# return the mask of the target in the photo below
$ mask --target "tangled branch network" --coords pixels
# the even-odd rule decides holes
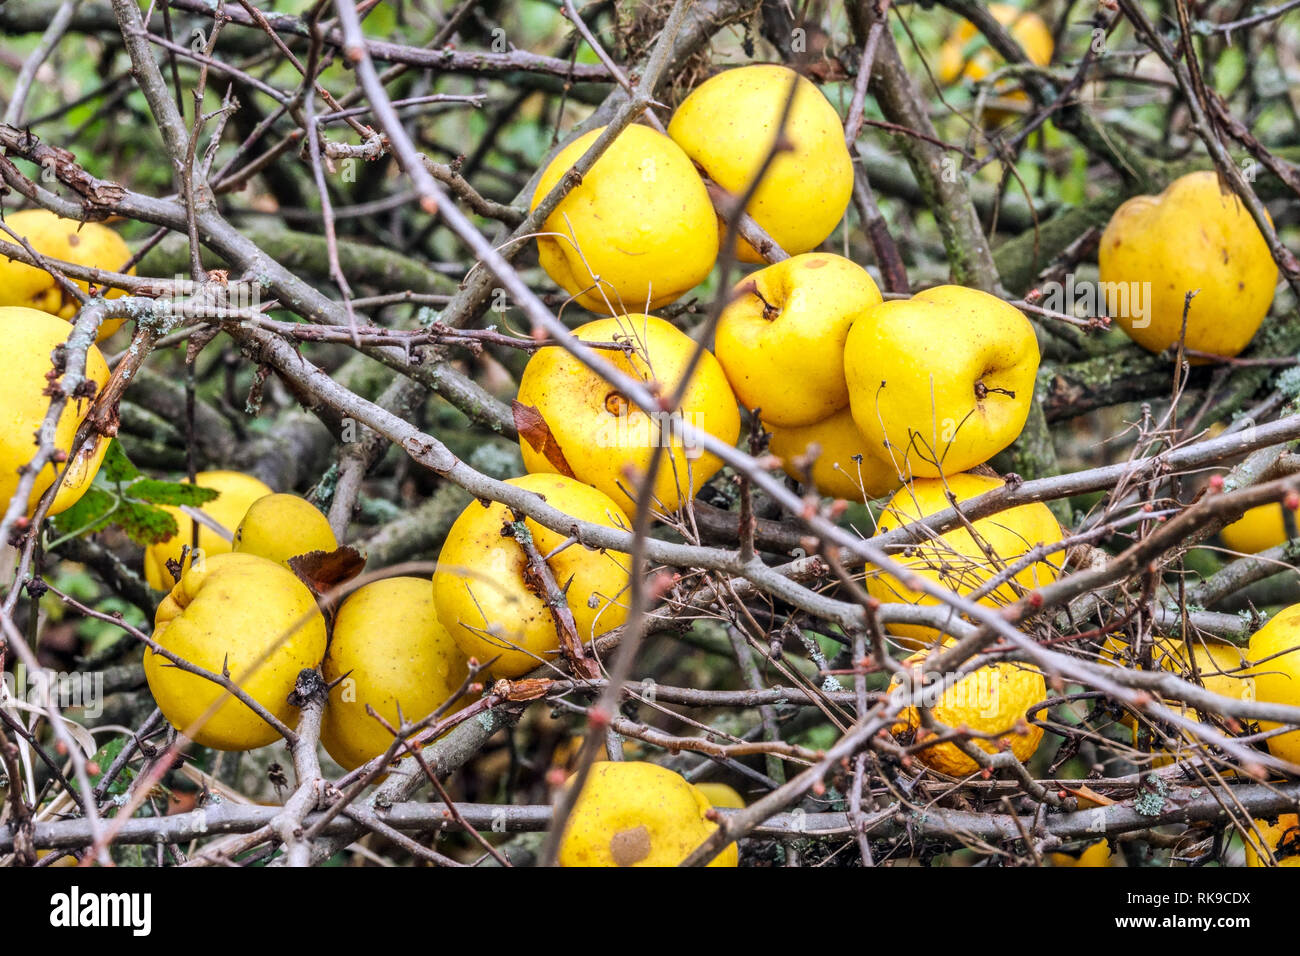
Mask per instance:
[[[1234,18],[1187,3],[934,5],[710,0],[410,4],[322,0],[272,12],[245,0],[9,0],[0,7],[0,330],[0,802],[3,865],[308,866],[343,859],[363,864],[631,866],[1290,866],[1300,861],[1300,455],[1297,103],[1300,21],[1289,3]]]

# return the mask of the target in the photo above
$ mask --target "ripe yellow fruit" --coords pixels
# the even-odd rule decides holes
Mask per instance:
[[[1206,689],[1231,699],[1255,700],[1255,681],[1250,671],[1248,659],[1240,648],[1227,643],[1199,641],[1193,645],[1192,659],[1195,663],[1195,674]],[[1151,650],[1152,663],[1192,681],[1193,671],[1188,662],[1186,646],[1182,641],[1170,638],[1158,638]],[[1113,634],[1107,636],[1099,650],[1099,659],[1104,663],[1127,667],[1137,667],[1132,650],[1122,635]],[[1138,740],[1138,722],[1132,714],[1126,711],[1119,721],[1132,732],[1135,747]],[[1178,708],[1193,719],[1197,719],[1195,709],[1186,707],[1178,702],[1167,701],[1166,705]],[[1158,758],[1152,763],[1156,766],[1168,765],[1173,759]]]
[[[593,763],[581,793],[576,800],[560,844],[558,862],[565,867],[613,867],[624,866],[661,867],[678,865],[715,830],[717,825],[706,818],[711,805],[702,792],[679,775],[658,765],[633,761]],[[733,843],[710,862],[709,866],[734,867],[738,862],[738,851]]]
[[[46,258],[109,271],[120,271],[132,257],[126,244],[113,229],[100,223],[63,219],[44,209],[30,209],[6,216],[6,225],[25,240],[37,253]],[[74,319],[79,307],[75,299],[68,295],[54,276],[43,270],[0,255],[0,306],[21,306],[33,308],[66,319]],[[103,341],[120,327],[124,319],[103,321],[97,339]],[[83,291],[89,292],[89,282],[72,278],[73,283]],[[112,289],[105,293],[105,298],[116,298],[124,294],[122,290]],[[0,234],[0,240],[13,241],[9,234]],[[128,274],[136,274],[133,266]]]
[[[459,688],[468,674],[467,659],[438,619],[427,579],[396,576],[359,587],[338,609],[328,653],[321,670],[329,683],[345,678],[332,689],[323,717],[320,739],[329,755],[348,771],[387,751],[394,738],[367,710],[367,705],[397,729],[403,717],[408,722],[420,721],[443,705]]]
[[[1192,659],[1195,665],[1195,676],[1206,690],[1232,700],[1253,701],[1256,697],[1256,682],[1247,654],[1235,645],[1216,642],[1197,642],[1192,649]],[[1165,767],[1179,760],[1189,760],[1202,755],[1204,750],[1192,732],[1177,729],[1175,743],[1167,743],[1161,735],[1156,735],[1156,743],[1162,750],[1149,761],[1152,767]],[[1163,639],[1152,650],[1153,663],[1190,681],[1194,681],[1192,665],[1188,662],[1187,646],[1179,640]],[[1166,701],[1165,705],[1193,721],[1201,721],[1197,709],[1180,701]],[[1138,722],[1131,714],[1125,713],[1120,722],[1130,727],[1134,746],[1139,746],[1140,733]],[[1117,663],[1127,661],[1128,657],[1116,656]]]
[[[513,521],[509,508],[496,502],[487,507],[477,501],[470,504],[448,531],[433,578],[433,598],[438,618],[465,655],[484,663],[498,657],[491,671],[498,677],[515,678],[558,655],[559,640],[553,615],[543,598],[525,583],[526,555],[518,541],[501,533],[504,526]],[[546,559],[559,586],[568,586],[567,595],[581,641],[588,642],[625,621],[627,612],[628,556],[622,553],[590,551],[575,543]],[[607,495],[574,479],[552,474],[530,474],[507,482],[543,496],[548,504],[578,520],[611,527],[630,527],[629,519]],[[525,524],[543,558],[559,547],[567,538],[528,519]]]
[[[162,648],[193,664],[219,675],[225,667],[239,687],[279,720],[292,728],[298,711],[287,700],[302,669],[317,667],[326,651],[326,627],[312,594],[291,572],[270,560],[247,554],[217,554],[188,569],[157,609],[153,638]],[[174,666],[167,658],[146,649],[143,668],[151,693],[166,719],[198,744],[221,750],[248,750],[271,744],[281,736],[257,714],[214,682]],[[222,697],[226,701],[195,731],[189,727]]]
[[[615,314],[660,308],[678,298],[708,277],[717,256],[716,215],[705,186],[687,155],[671,139],[645,126],[633,125],[622,132],[546,220],[538,237],[539,259],[548,275],[583,306],[597,313]],[[530,206],[533,210],[603,132],[603,126],[578,137],[555,156],[540,178]]]
[[[196,485],[218,491],[219,496],[200,507],[199,511],[233,533],[252,504],[259,499],[272,493],[272,489],[256,478],[235,471],[207,471],[196,473]],[[179,507],[161,506],[177,520],[178,532],[169,539],[145,548],[144,569],[147,581],[155,590],[170,591],[174,583],[166,561],[181,559],[182,549],[192,544],[194,523]],[[207,558],[232,551],[232,542],[206,525],[199,524],[198,547]],[[185,565],[190,563],[188,556]]]
[[[517,401],[539,411],[574,477],[603,491],[628,513],[634,513],[637,482],[647,472],[655,445],[667,442],[654,487],[655,511],[673,512],[694,495],[722,466],[721,460],[697,447],[686,448],[680,436],[666,438],[670,413],[642,410],[562,347],[546,347],[532,356],[521,378]],[[600,354],[609,364],[667,398],[680,386],[697,345],[690,337],[662,319],[642,313],[592,321],[573,331],[579,339],[590,342],[625,342],[625,351],[602,350]],[[706,350],[701,355],[682,400],[676,419],[732,445],[739,435],[740,417],[731,388],[716,358]],[[555,461],[521,434],[522,459],[529,472],[561,472]]]
[[[737,284],[733,301],[723,310],[716,329],[715,352],[739,401],[748,409],[759,409],[763,421],[780,426],[809,426],[848,406],[849,394],[844,372],[844,345],[852,321],[883,300],[876,284],[864,269],[847,259],[828,253],[811,253],[784,260],[756,272]]]
[[[1049,865],[1053,867],[1081,867],[1085,868],[1104,867],[1119,865],[1115,862],[1118,858],[1113,855],[1108,841],[1104,839],[1089,846],[1076,856],[1068,853],[1060,852],[1052,852],[1048,854]]]
[[[1040,354],[1032,325],[1018,309],[982,291],[949,285],[926,290],[907,300],[890,300],[871,309],[855,321],[847,338],[844,360],[853,416],[866,438],[887,448],[903,474],[930,478],[964,471],[984,462],[1013,442],[1023,429],[1032,401]]]
[[[932,715],[937,722],[953,731],[965,727],[977,736],[970,741],[989,755],[1009,750],[1020,760],[1028,760],[1037,751],[1044,729],[1026,719],[1028,710],[1046,698],[1046,685],[1042,674],[1028,665],[1016,662],[999,662],[978,668],[942,692],[936,700],[928,700]],[[980,766],[951,742],[941,742],[916,751],[917,758],[932,769],[957,777],[979,772]],[[891,731],[897,737],[911,734],[918,744],[930,732],[924,729],[916,708],[903,709]],[[918,673],[929,651],[922,651],[906,659],[905,663]],[[900,683],[896,677],[891,683],[891,692]]]
[[[1261,702],[1300,706],[1300,605],[1292,605],[1278,613],[1250,638],[1248,652],[1254,677],[1256,698]],[[1290,763],[1300,765],[1300,730],[1294,730],[1267,738],[1267,747],[1271,754]],[[1260,721],[1261,730],[1268,731],[1283,726],[1274,722]]]
[[[725,784],[713,782],[695,784],[696,789],[706,797],[712,807],[719,808],[744,809],[746,805],[744,800],[736,790]]]
[[[1099,248],[1099,272],[1105,288],[1125,289],[1130,308],[1114,307],[1112,318],[1142,347],[1157,353],[1177,343],[1181,334],[1186,293],[1198,290],[1187,311],[1186,348],[1222,356],[1237,356],[1250,342],[1272,304],[1279,272],[1265,241],[1249,213],[1234,194],[1221,189],[1215,172],[1191,173],[1174,181],[1158,196],[1134,196],[1117,209],[1103,233]],[[1147,307],[1141,310],[1131,305],[1136,298]]]
[[[1272,503],[1250,509],[1239,519],[1221,530],[1220,536],[1227,549],[1245,554],[1255,554],[1284,543],[1289,539],[1285,512],[1282,503]]]
[[[910,547],[908,555],[896,554],[894,559],[914,573],[959,594],[968,596],[1039,545],[1061,541],[1061,528],[1046,505],[1035,501],[972,522],[980,543],[964,525]],[[878,519],[878,530],[882,533],[951,507],[945,492],[951,490],[959,503],[1004,485],[999,479],[969,474],[957,474],[944,479],[917,479],[898,490]],[[980,604],[992,607],[1015,602],[1022,592],[1037,589],[1057,580],[1060,555],[1033,562],[978,599]],[[884,603],[937,604],[937,599],[911,588],[889,573],[869,573],[864,582],[869,593]],[[936,630],[918,625],[889,623],[889,631],[918,646],[931,642],[939,636]],[[991,560],[981,542],[998,558]]]
[[[745,210],[791,256],[813,250],[830,235],[843,217],[854,188],[852,161],[845,142],[843,124],[836,110],[816,86],[783,65],[756,65],[727,70],[703,82],[679,106],[668,125],[668,134],[711,179],[734,196],[743,196],[764,164],[780,131],[792,148],[776,154]],[[739,239],[736,252],[742,261],[758,263],[764,261],[748,243]],[[794,82],[796,90],[783,128],[781,121]]]
[[[1242,833],[1247,867],[1271,867],[1268,854],[1261,851],[1266,846],[1279,867],[1300,867],[1300,818],[1295,814],[1282,814],[1275,825],[1261,819],[1254,820],[1258,833],[1247,829]]]
[[[31,308],[0,307],[0,335],[6,346],[0,353],[0,406],[4,411],[0,421],[0,513],[7,508],[21,481],[21,472],[38,453],[37,436],[48,414],[51,398],[46,392],[49,383],[46,377],[53,367],[52,352],[66,342],[72,330],[66,322]],[[57,469],[62,480],[48,514],[57,514],[73,506],[90,486],[107,449],[109,439],[92,434],[75,457]],[[56,423],[53,446],[67,453],[77,430],[91,407],[93,397],[68,398]],[[98,347],[92,346],[87,349],[85,375],[97,392],[109,379],[109,369]],[[56,479],[55,464],[47,464],[35,479],[27,508],[28,516],[33,513],[40,498]]]
[[[771,433],[769,451],[782,459],[782,466],[787,474],[799,481],[812,484],[821,494],[850,501],[861,501],[892,493],[902,482],[893,464],[882,458],[883,450],[876,452],[857,426],[848,408],[844,408],[822,421],[807,426],[785,427],[763,424]],[[812,444],[821,449],[811,468],[811,475],[805,474],[797,461],[807,455]]]
[[[293,494],[275,493],[258,498],[250,505],[235,531],[231,551],[257,555],[287,566],[290,558],[316,551],[332,552],[339,546],[326,517],[306,499]]]
[[[974,83],[986,77],[1001,65],[1001,58],[970,21],[964,20],[941,47],[937,72],[938,80],[944,85],[951,85],[961,79]],[[989,4],[988,10],[1019,44],[1030,62],[1038,67],[1050,63],[1054,47],[1050,28],[1039,15],[1007,4]],[[996,96],[1015,102],[1027,102],[1027,97],[1016,81],[1009,78],[998,83],[994,90]],[[985,115],[994,124],[1015,115],[1005,109],[989,108]]]

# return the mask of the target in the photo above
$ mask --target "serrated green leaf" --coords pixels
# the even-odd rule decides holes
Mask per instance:
[[[131,539],[142,546],[146,546],[166,540],[178,533],[178,525],[174,517],[162,509],[149,504],[127,500],[118,508],[113,517]]]
[[[190,484],[143,478],[132,483],[128,491],[130,498],[154,504],[177,506],[185,505],[199,506],[218,497],[220,493],[216,490]]]
[[[52,519],[53,526],[60,535],[91,533],[100,530],[107,525],[111,518],[109,514],[118,500],[116,496],[102,489],[91,487],[85,492],[77,503]]]
[[[141,473],[131,462],[122,448],[120,443],[115,438],[109,445],[100,467],[100,472],[108,481],[118,483],[127,483],[140,477]]]

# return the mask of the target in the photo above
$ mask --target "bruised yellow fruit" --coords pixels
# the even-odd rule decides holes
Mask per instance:
[[[1280,611],[1251,637],[1248,648],[1257,699],[1266,703],[1300,706],[1300,603]],[[1293,730],[1267,739],[1266,744],[1271,755],[1300,766],[1300,730]],[[1263,731],[1276,730],[1281,724],[1262,720],[1258,723]]]
[[[1243,835],[1246,863],[1248,867],[1271,867],[1270,854],[1278,867],[1300,867],[1300,818],[1295,814],[1281,814],[1276,824],[1260,819],[1254,821],[1256,830],[1244,830]],[[1262,852],[1267,847],[1268,853]]]
[[[594,763],[567,821],[557,860],[563,867],[676,867],[718,827],[706,817],[711,804],[699,789],[674,772],[657,765],[634,761]],[[709,866],[734,867],[738,862],[738,851],[733,843],[712,860]]]
[[[1285,543],[1290,537],[1283,505],[1278,502],[1252,508],[1245,512],[1241,518],[1221,530],[1220,536],[1227,549],[1245,554],[1254,554]]]
[[[854,323],[847,338],[844,360],[853,417],[865,436],[876,445],[887,447],[888,456],[905,476],[930,477],[961,472],[985,462],[1014,441],[1023,429],[1033,398],[1040,354],[1032,325],[1018,309],[983,291],[949,285],[922,291],[910,299],[886,301],[863,314]]]
[[[695,784],[696,789],[701,792],[714,808],[744,809],[746,805],[739,793],[731,787],[725,784],[713,782]]]
[[[538,236],[539,259],[548,275],[583,306],[598,313],[615,314],[660,308],[678,298],[708,277],[717,256],[716,216],[705,186],[687,155],[670,138],[643,125],[626,127],[546,220]],[[540,177],[529,208],[534,209],[603,132],[604,127],[587,132],[559,151]]]
[[[1002,65],[1001,58],[970,21],[964,19],[940,49],[937,73],[940,84],[951,85],[961,79],[973,83],[983,79]],[[988,5],[988,10],[1021,47],[1030,63],[1037,66],[1045,66],[1051,61],[1054,45],[1050,28],[1039,15],[1007,4]],[[1023,104],[1028,98],[1015,79],[1008,78],[997,83],[993,91],[997,97]],[[1005,109],[991,108],[985,112],[990,122],[1000,122],[1015,114]]]
[[[791,148],[777,152],[745,209],[778,245],[792,256],[811,251],[830,235],[843,217],[853,191],[853,170],[839,113],[815,85],[782,65],[753,65],[726,70],[703,82],[679,106],[668,125],[668,134],[711,179],[734,196],[744,195],[758,174],[781,133]],[[743,238],[737,242],[737,254],[742,261],[757,263],[764,260]],[[782,127],[782,117],[794,83],[794,98]]]
[[[972,734],[971,743],[989,755],[1009,750],[1021,761],[1028,760],[1037,751],[1044,729],[1028,720],[1027,714],[1030,708],[1046,699],[1046,683],[1040,671],[1020,662],[999,662],[978,668],[935,696],[933,692],[926,692],[926,702],[934,719],[949,730],[968,729]],[[982,768],[952,742],[941,742],[917,750],[916,757],[932,769],[957,777],[976,773]],[[890,731],[897,737],[910,736],[915,744],[932,734],[922,726],[919,714],[914,707],[906,707]],[[904,662],[919,677],[929,650],[908,657]],[[890,684],[891,692],[900,684],[896,677]]]
[[[966,597],[1040,545],[1050,545],[1062,540],[1061,528],[1046,505],[1038,502],[1017,506],[971,523],[979,541],[962,525],[936,538],[927,534],[923,544],[908,544],[908,554],[895,553],[892,558],[910,571]],[[954,494],[958,504],[1004,485],[1000,479],[960,473],[944,479],[918,479],[899,489],[878,518],[878,531],[882,533],[950,508],[946,492]],[[978,599],[978,603],[992,607],[1013,603],[1023,592],[1036,590],[1056,580],[1061,556],[1034,561]],[[938,604],[938,600],[910,587],[889,573],[870,572],[864,582],[868,592],[883,603]],[[939,635],[935,628],[891,622],[889,631],[918,645],[935,640]]]
[[[290,558],[316,551],[333,552],[339,546],[326,517],[306,499],[293,494],[275,493],[258,498],[248,508],[235,531],[231,551],[257,555],[287,566]]]
[[[1116,210],[1101,237],[1099,249],[1099,272],[1103,288],[1127,294],[1110,295],[1112,317],[1138,345],[1157,353],[1179,342],[1187,293],[1197,291],[1187,310],[1186,349],[1222,356],[1235,356],[1247,346],[1267,314],[1274,297],[1279,271],[1255,222],[1234,193],[1221,189],[1216,173],[1205,171],[1181,176],[1157,196],[1133,196]]]
[[[847,259],[828,253],[812,253],[789,258],[754,273],[736,285],[733,300],[720,315],[715,337],[715,352],[738,399],[748,409],[759,409],[762,421],[781,426],[811,425],[848,406],[849,394],[844,371],[844,345],[852,321],[883,300],[876,284],[864,269]]]
[[[891,493],[902,483],[892,463],[875,452],[854,421],[849,408],[844,408],[820,422],[805,426],[784,427],[763,423],[771,433],[769,451],[781,459],[784,471],[793,478],[806,484],[810,483],[820,494],[851,501],[861,501]],[[800,461],[809,455],[814,445],[819,450],[808,475]]]
[[[546,347],[532,356],[520,380],[518,403],[538,410],[547,427],[541,437],[521,428],[520,444],[524,463],[529,472],[568,473],[606,493],[627,513],[634,513],[636,485],[648,469],[656,444],[666,444],[653,492],[654,511],[673,512],[693,496],[723,466],[720,459],[698,447],[686,447],[680,435],[666,436],[673,417],[732,446],[739,435],[740,417],[731,388],[716,358],[705,349],[695,368],[677,412],[644,411],[562,347]],[[589,342],[622,344],[624,349],[598,352],[610,365],[665,397],[672,395],[682,382],[697,346],[690,337],[662,319],[641,313],[592,321],[573,331],[577,338]]]
[[[497,677],[516,678],[559,654],[559,638],[554,618],[543,596],[524,579],[529,563],[518,539],[501,535],[503,527],[514,520],[508,507],[499,503],[485,506],[476,500],[465,509],[448,531],[433,578],[433,598],[438,618],[465,655],[484,663],[497,658],[491,669]],[[549,557],[567,538],[528,519],[524,523],[540,555],[545,557],[557,583],[566,590],[580,640],[585,643],[625,622],[627,612],[628,556],[618,552],[592,551],[573,543]],[[507,483],[541,495],[549,505],[580,521],[616,528],[631,528],[631,522],[612,500],[600,491],[565,476],[539,473],[512,479]]]
[[[310,590],[285,568],[269,560],[249,554],[219,554],[189,568],[156,610],[153,640],[164,649],[209,672],[220,675],[225,667],[236,684],[276,718],[292,728],[298,711],[287,701],[301,670],[317,667],[326,651],[326,626]],[[248,706],[205,677],[183,671],[166,658],[146,648],[143,667],[151,693],[166,719],[198,744],[221,750],[250,750],[281,739],[279,733]],[[225,701],[197,728],[192,726],[222,697]]]
[[[114,229],[100,223],[63,219],[44,209],[30,209],[11,214],[5,218],[6,225],[45,258],[108,271],[121,271],[131,258],[131,251]],[[59,281],[46,271],[0,255],[0,306],[21,306],[33,308],[66,319],[73,319],[80,308],[78,302],[65,292]],[[97,339],[103,341],[120,327],[124,320],[111,319],[103,321]],[[68,278],[84,292],[89,292],[89,282]],[[106,298],[117,298],[124,294],[122,290],[110,289],[105,294]],[[0,232],[0,239],[12,243],[11,235]],[[136,274],[133,266],[128,274]]]
[[[327,682],[341,681],[330,691],[321,726],[321,740],[328,754],[348,771],[387,751],[394,736],[366,710],[368,706],[397,729],[404,720],[419,722],[447,702],[463,683],[468,673],[467,659],[437,617],[427,579],[396,576],[359,587],[339,608],[322,671]]]
[[[47,374],[54,368],[53,352],[66,343],[72,331],[68,323],[35,309],[15,307],[0,308],[0,336],[6,345],[0,352],[0,514],[17,492],[24,468],[34,459],[40,447],[36,436],[42,430],[50,405]],[[78,501],[93,481],[108,446],[108,438],[93,433],[83,444],[76,457],[62,464],[48,463],[37,476],[27,503],[27,515],[33,514],[42,495],[58,477],[62,480],[47,514],[54,515],[66,510]],[[91,407],[93,398],[109,379],[109,369],[99,349],[92,345],[86,352],[85,377],[89,385],[85,397],[68,397],[58,419],[53,434],[53,447],[67,454],[77,431]]]
[[[218,497],[202,505],[198,510],[233,534],[250,507],[257,500],[272,493],[272,489],[256,478],[239,472],[219,471],[196,472],[195,485],[220,492]],[[170,538],[145,548],[144,569],[147,581],[155,590],[170,591],[174,582],[171,572],[167,568],[167,560],[180,561],[183,548],[192,545],[194,521],[178,507],[160,506],[177,520],[178,532]],[[197,547],[206,558],[232,551],[232,540],[200,522]],[[191,563],[187,556],[185,566]]]
[[[1078,867],[1085,868],[1108,867],[1117,865],[1108,841],[1104,839],[1089,846],[1077,855],[1063,852],[1052,852],[1047,855],[1049,865],[1053,867]]]

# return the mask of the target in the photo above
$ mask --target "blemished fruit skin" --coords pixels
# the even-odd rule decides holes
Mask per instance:
[[[1122,284],[1130,290],[1149,288],[1146,315],[1138,316],[1132,307],[1111,317],[1139,346],[1156,353],[1176,344],[1181,334],[1186,293],[1198,290],[1187,310],[1186,348],[1219,356],[1236,356],[1249,344],[1272,305],[1279,272],[1265,241],[1253,219],[1234,194],[1221,190],[1216,173],[1204,170],[1179,177],[1157,196],[1133,196],[1116,210],[1103,233],[1099,248],[1100,282]]]
[[[576,478],[603,491],[629,514],[634,514],[637,483],[648,470],[655,446],[669,425],[668,412],[646,413],[562,347],[545,347],[530,358],[519,383],[518,402],[539,410]],[[630,343],[632,351],[601,350],[600,355],[616,369],[647,384],[666,397],[674,393],[684,377],[697,344],[690,337],[662,319],[641,313],[592,321],[574,330],[574,335],[583,341]],[[681,398],[680,420],[733,446],[739,436],[740,415],[730,386],[717,359],[705,349]],[[654,487],[652,506],[656,512],[674,512],[722,467],[722,460],[698,448],[685,448],[681,436],[674,436],[665,448]],[[522,435],[520,441],[524,466],[532,473],[555,472],[557,467]]]
[[[703,82],[679,105],[666,132],[721,188],[738,197],[744,194],[760,171],[781,131],[793,148],[776,154],[745,209],[780,247],[792,256],[813,250],[828,237],[842,219],[853,192],[853,163],[844,139],[843,124],[835,108],[813,83],[784,66],[755,65],[726,70]],[[747,241],[739,238],[736,253],[742,261],[756,263],[764,261]],[[783,128],[781,121],[793,81],[797,87]]]
[[[51,398],[46,392],[49,383],[45,375],[53,369],[52,351],[66,343],[72,330],[68,323],[39,310],[19,307],[0,307],[0,333],[6,345],[0,352],[0,509],[7,508],[21,481],[21,472],[35,457],[40,447],[36,438],[48,414]],[[59,476],[63,478],[48,513],[52,516],[68,509],[80,499],[95,477],[110,440],[92,433],[74,458],[62,465],[47,464],[36,477],[28,500],[27,515],[33,514],[42,495]],[[61,412],[54,431],[54,448],[69,451],[76,432],[92,406],[93,398],[68,398]],[[85,375],[97,392],[109,379],[109,370],[100,349],[92,345],[87,349]]]
[[[272,489],[256,478],[239,472],[216,470],[196,473],[195,485],[219,491],[218,497],[204,504],[199,510],[230,531],[232,535],[253,503],[259,499],[273,493]],[[181,559],[182,549],[192,543],[194,521],[177,507],[160,506],[177,520],[178,533],[166,540],[146,547],[144,557],[144,569],[147,581],[155,590],[170,591],[174,582],[166,561]],[[231,552],[233,543],[208,526],[199,524],[198,546],[206,557]],[[187,556],[185,566],[191,563]]]
[[[315,506],[300,496],[284,493],[274,493],[259,498],[250,505],[236,529],[231,546],[232,551],[258,555],[288,567],[288,559],[316,551],[333,552],[339,546],[327,519]]]
[[[1245,554],[1254,554],[1285,543],[1289,538],[1285,514],[1282,503],[1271,503],[1250,509],[1239,519],[1221,530],[1220,535],[1224,545],[1233,551]]]
[[[843,359],[845,339],[854,320],[883,299],[869,273],[848,259],[828,253],[810,253],[786,259],[753,273],[735,286],[735,297],[720,316],[715,335],[715,353],[739,401],[748,409],[759,408],[763,421],[780,426],[812,425],[850,404]]]
[[[687,155],[670,138],[645,126],[633,125],[622,131],[582,180],[565,197],[539,230],[538,244],[540,263],[549,276],[584,307],[603,315],[656,309],[675,300],[707,278],[717,257],[716,213],[702,180]],[[603,126],[579,137],[556,154],[539,179],[529,208],[534,209],[604,130]]]
[[[1002,58],[979,34],[977,26],[964,19],[942,46],[936,73],[941,84],[950,85],[961,79],[971,82],[979,81],[999,67]],[[1008,4],[988,4],[988,10],[1020,45],[1030,63],[1042,67],[1050,62],[1054,48],[1051,31],[1047,24],[1039,15]],[[1016,88],[1016,81],[1009,78],[997,86],[995,93],[1005,99],[1022,102],[1028,99],[1024,91]],[[1003,109],[991,108],[984,113],[991,122],[1000,122],[1015,114]]]
[[[484,664],[497,657],[490,669],[495,677],[518,678],[559,653],[559,639],[553,615],[542,597],[530,590],[523,580],[528,558],[518,542],[501,534],[502,527],[513,520],[509,508],[497,502],[485,507],[478,501],[471,503],[448,530],[433,578],[433,599],[439,621],[465,655]],[[618,552],[592,551],[573,543],[547,559],[557,583],[568,587],[567,595],[581,641],[585,643],[623,623],[627,614],[628,556]],[[579,520],[616,528],[631,528],[631,522],[612,500],[597,489],[561,475],[539,473],[511,479],[507,483],[541,495],[548,504]],[[559,547],[567,538],[528,519],[525,523],[540,554],[546,556]]]
[[[131,258],[131,252],[120,236],[111,228],[100,223],[63,219],[44,209],[31,209],[10,214],[5,219],[6,225],[25,240],[40,255],[52,259],[109,271],[120,271]],[[49,272],[0,255],[0,306],[22,306],[37,309],[66,320],[74,318],[80,306]],[[102,322],[97,339],[102,341],[114,333],[124,322],[120,319],[109,319]],[[87,281],[68,278],[84,292],[90,291]],[[106,298],[117,298],[124,294],[122,290],[110,289],[105,294]],[[4,233],[4,241],[12,241],[12,237]],[[133,266],[127,274],[136,274]]]
[[[1247,867],[1267,867],[1273,865],[1269,859],[1269,854],[1260,851],[1266,845],[1278,867],[1300,867],[1300,818],[1295,814],[1281,814],[1275,824],[1259,818],[1254,821],[1258,833],[1247,829],[1242,833]]]
[[[971,743],[990,755],[1009,749],[1021,761],[1028,760],[1036,752],[1044,733],[1042,727],[1030,722],[1026,716],[1028,709],[1046,698],[1046,684],[1042,673],[1025,664],[1016,662],[999,662],[976,669],[945,690],[931,708],[934,720],[950,729],[967,728],[976,734],[993,735],[992,739],[972,736]],[[959,777],[979,772],[980,766],[950,741],[921,748],[914,756],[936,771]],[[910,707],[903,709],[891,731],[896,736],[916,734],[915,742],[920,742],[920,734],[930,734],[922,727],[917,709]],[[904,660],[904,664],[918,669],[929,652],[924,650]],[[893,691],[899,682],[896,677],[889,687]]]
[[[728,785],[714,782],[707,782],[695,784],[696,789],[706,797],[712,807],[719,808],[744,809],[746,805],[744,800],[738,792]]]
[[[328,754],[348,771],[387,751],[394,738],[367,710],[367,705],[397,729],[402,721],[419,722],[444,704],[460,687],[468,673],[467,658],[437,618],[428,579],[396,576],[359,587],[339,608],[322,670],[327,683],[345,678],[332,689],[322,719],[321,740]]]
[[[783,470],[791,477],[805,484],[811,483],[820,494],[849,501],[862,501],[889,494],[899,487],[901,480],[893,464],[882,457],[883,451],[876,452],[857,426],[848,408],[843,408],[822,421],[806,426],[784,427],[763,423],[770,432],[769,451],[781,459]],[[814,444],[820,449],[808,475],[798,463]]]
[[[669,867],[678,865],[715,830],[717,825],[706,818],[711,806],[704,794],[678,774],[657,765],[636,761],[594,763],[567,822],[557,858],[562,867]],[[738,850],[732,843],[714,858],[708,866],[733,868],[738,862]]]
[[[844,363],[854,419],[868,440],[887,449],[888,456],[905,476],[930,477],[961,472],[985,462],[1014,441],[1023,429],[1033,398],[1040,354],[1032,325],[1018,309],[983,291],[948,284],[921,292],[909,299],[885,301],[855,320],[846,340]]]
[[[284,567],[256,555],[227,553],[208,557],[203,563],[190,567],[156,610],[153,640],[164,649],[193,664],[219,675],[226,666],[232,679],[271,714],[292,728],[298,712],[287,700],[302,669],[317,667],[326,651],[326,627],[311,591]],[[198,744],[221,750],[251,750],[280,740],[279,733],[250,708],[212,681],[174,666],[168,659],[146,648],[143,667],[151,693],[166,719]],[[191,725],[222,697],[226,700],[202,726],[192,730]]]
[[[1059,525],[1046,505],[1036,502],[1018,506],[972,522],[974,529],[999,560],[994,563],[964,525],[912,547],[907,554],[894,554],[894,560],[918,575],[962,595],[969,595],[1038,545],[1059,542],[1063,536]],[[1000,479],[970,474],[957,474],[944,479],[918,479],[899,489],[876,521],[880,534],[951,507],[945,492],[951,490],[959,503],[1004,485]],[[937,599],[909,587],[890,573],[869,573],[863,582],[868,592],[883,603],[937,604]],[[1028,592],[1056,581],[1061,555],[1029,564],[1014,575],[1013,581]],[[891,621],[887,628],[908,646],[924,646],[940,637],[934,628]],[[994,607],[1012,603],[1021,596],[1009,580],[978,599],[979,604]]]
[[[1250,638],[1248,653],[1253,669],[1256,697],[1260,702],[1300,706],[1300,603],[1280,611]],[[1300,766],[1300,729],[1266,738],[1266,744],[1271,755]],[[1282,725],[1262,720],[1258,723],[1263,731],[1273,730]]]

